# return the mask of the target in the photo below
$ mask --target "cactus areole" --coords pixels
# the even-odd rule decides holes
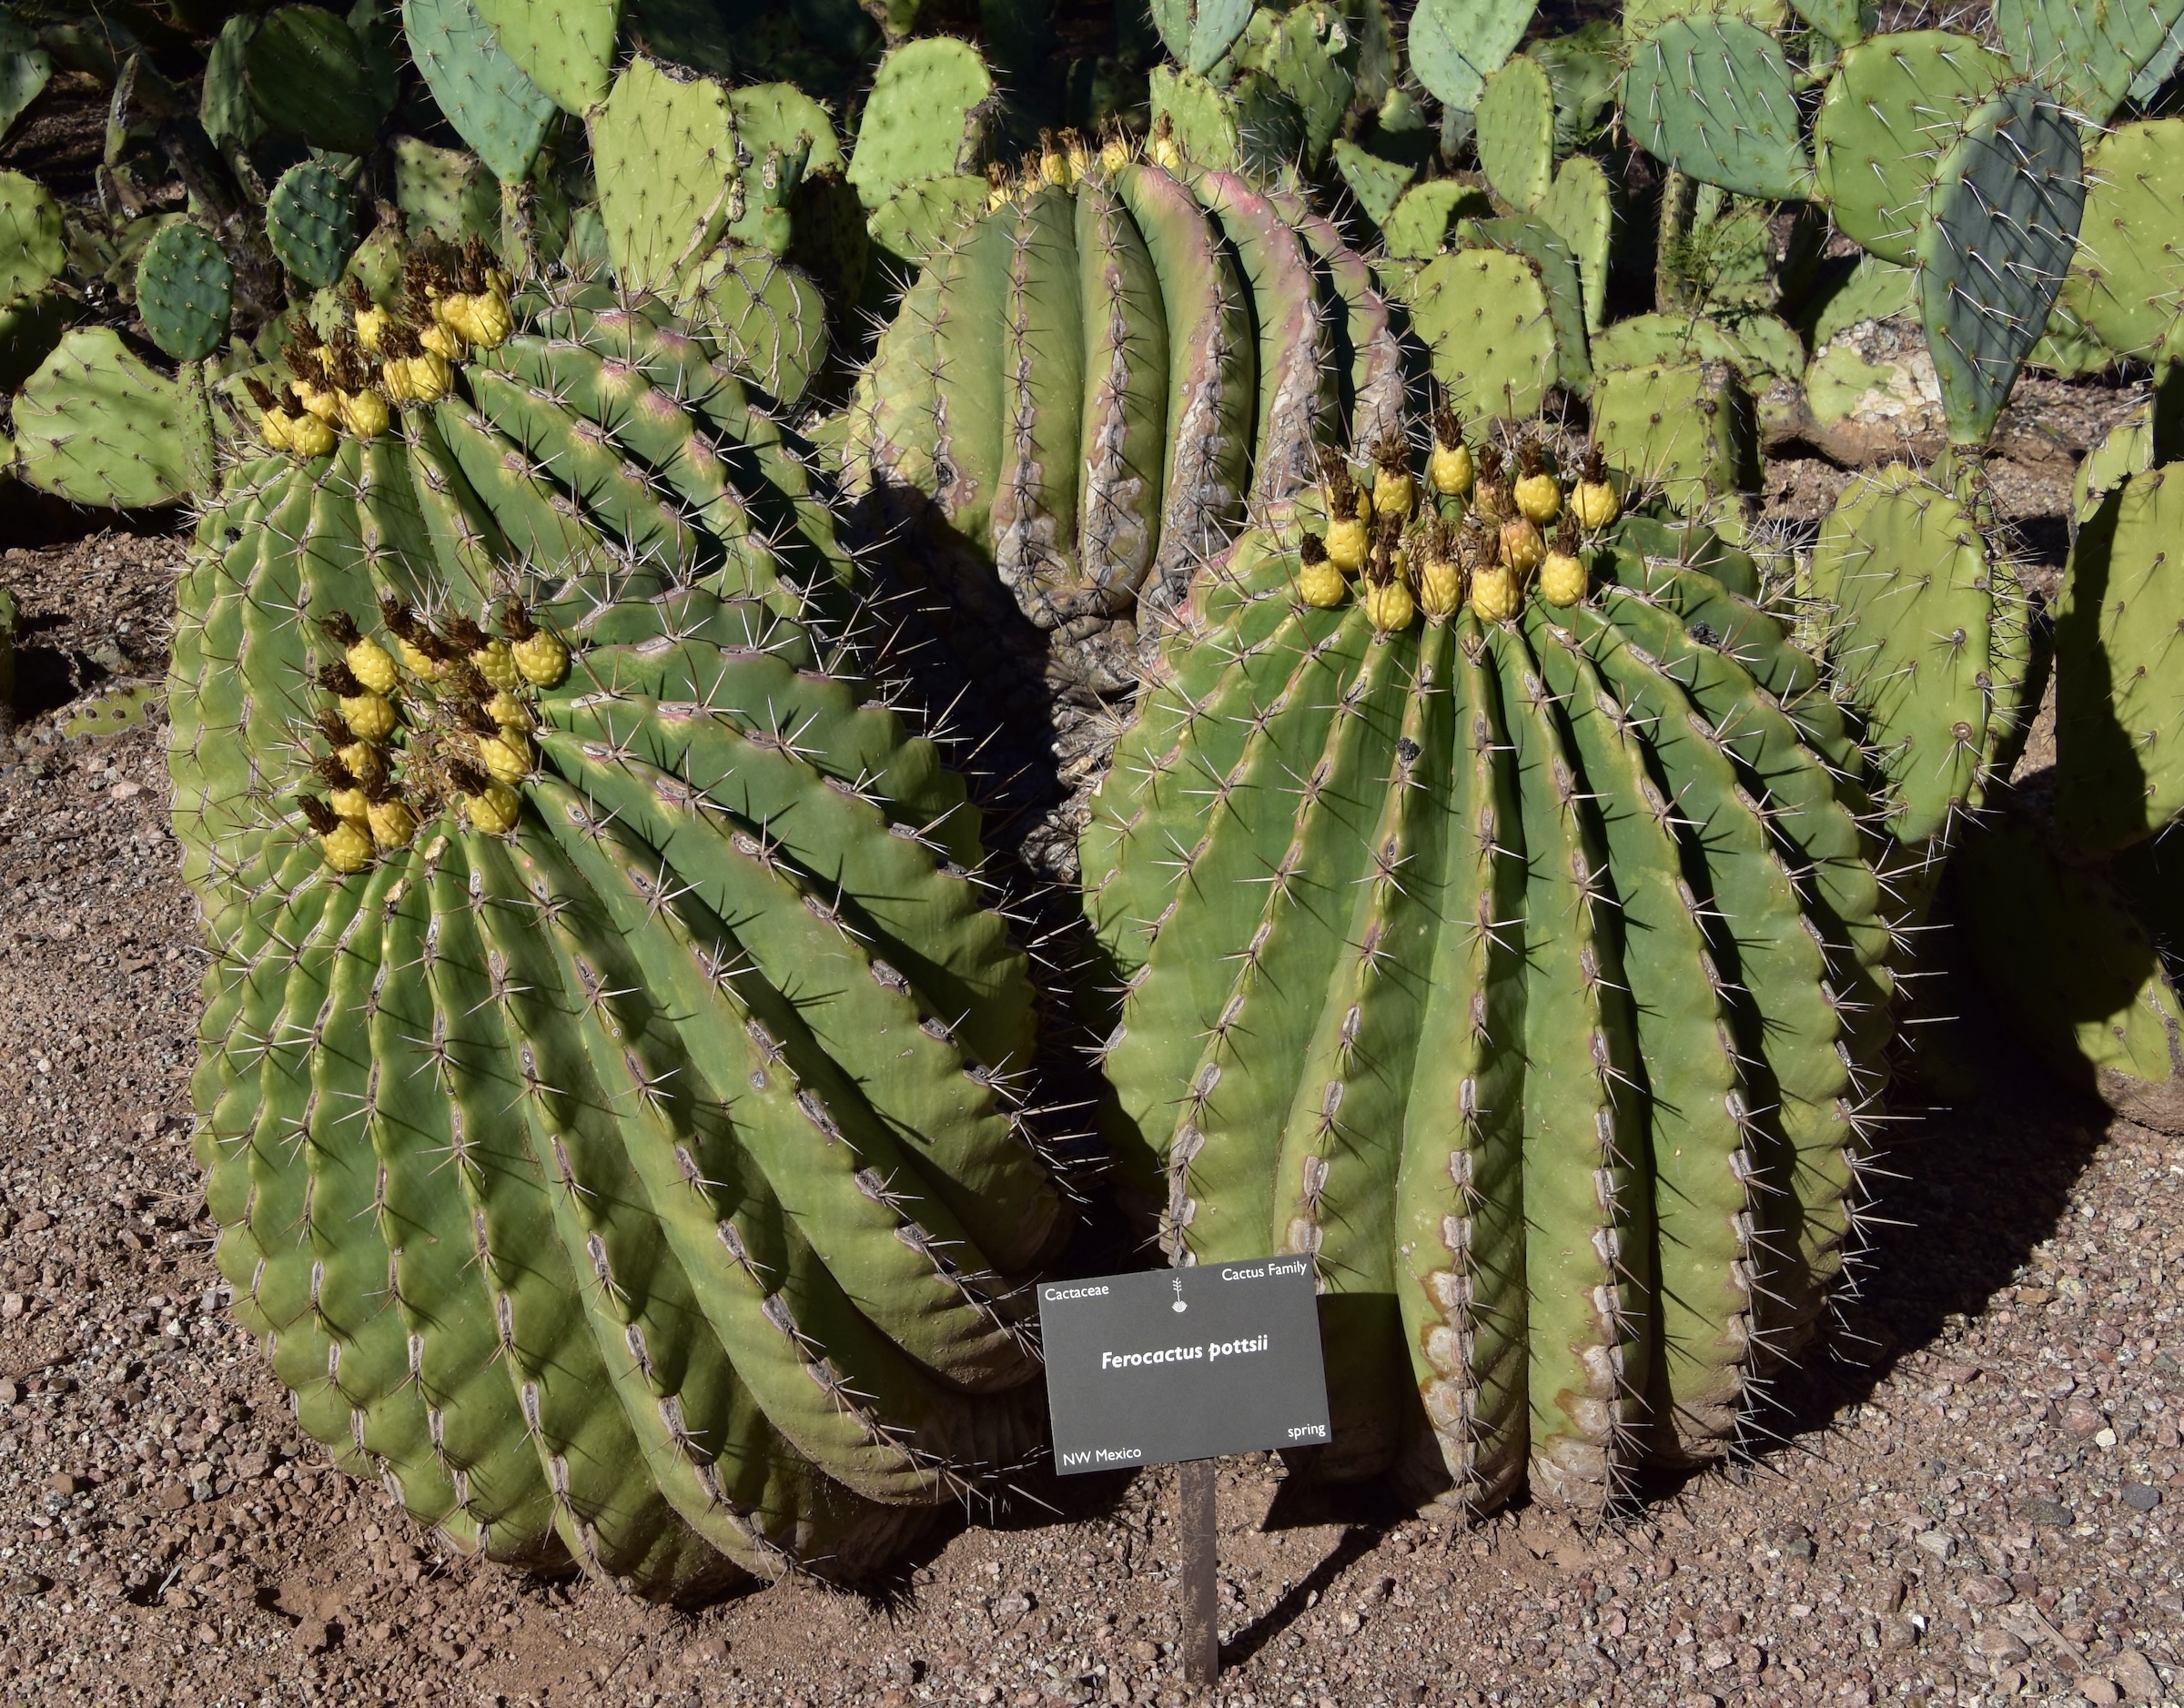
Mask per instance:
[[[1516,1490],[1597,1511],[1643,1463],[1691,1462],[1734,1441],[1768,1374],[1814,1323],[1855,1239],[1863,1137],[1882,1084],[1889,951],[1855,751],[1814,667],[1774,619],[1683,559],[1704,534],[1624,518],[1582,540],[1566,522],[1534,571],[1506,551],[1515,493],[1492,458],[1451,542],[1443,516],[1380,529],[1352,598],[1329,587],[1320,514],[1283,505],[1202,571],[1080,842],[1091,916],[1117,992],[1102,1122],[1121,1168],[1178,1262],[1309,1252],[1317,1262],[1336,1433],[1320,1467],[1335,1477],[1396,1472],[1410,1490],[1482,1509]],[[1568,498],[1528,459],[1529,508]]]
[[[245,459],[204,520],[182,589],[172,683],[175,820],[214,941],[195,1097],[224,1275],[308,1430],[459,1547],[519,1561],[569,1560],[651,1594],[682,1594],[797,1568],[852,1578],[886,1557],[931,1508],[1029,1455],[1040,1440],[1036,1359],[1012,1286],[1066,1231],[1062,1205],[1006,1089],[1028,1053],[1031,1010],[1023,959],[979,894],[979,824],[959,782],[860,677],[856,577],[796,446],[753,411],[709,345],[653,302],[579,284],[523,289],[423,265],[403,305],[295,362],[337,396],[312,442]],[[442,362],[425,398],[388,372],[427,353]]]

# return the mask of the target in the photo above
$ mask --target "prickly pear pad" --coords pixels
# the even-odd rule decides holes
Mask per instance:
[[[913,1533],[934,1504],[1000,1473],[1037,1443],[1036,1357],[1009,1278],[1034,1265],[1063,1228],[1060,1202],[1007,1086],[1029,1048],[1023,956],[981,901],[976,809],[853,666],[860,657],[855,571],[801,461],[807,455],[748,409],[703,339],[655,304],[588,286],[516,293],[496,339],[470,338],[448,363],[443,394],[396,399],[391,422],[250,460],[206,519],[180,594],[169,766],[216,958],[206,981],[197,1152],[222,1228],[218,1260],[306,1428],[459,1547],[524,1562],[565,1558],[648,1593],[690,1593],[745,1573],[856,1576]],[[463,327],[496,329],[489,289],[419,273],[426,302],[469,298]],[[426,313],[369,323],[383,351],[447,325]]]

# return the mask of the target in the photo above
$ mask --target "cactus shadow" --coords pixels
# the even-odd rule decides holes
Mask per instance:
[[[2095,1097],[2049,1076],[2016,1041],[1983,996],[1977,979],[1960,960],[1944,967],[1942,1012],[1958,1016],[1947,1040],[1962,1094],[1892,1128],[1881,1142],[1882,1190],[1865,1222],[1857,1285],[1845,1299],[1842,1315],[1776,1380],[1773,1410],[1761,1415],[1750,1460],[1754,1468],[1795,1475],[1798,1456],[1826,1451],[1824,1439],[1847,1408],[1865,1402],[1904,1360],[1954,1335],[2017,1278],[2035,1248],[2053,1236],[2068,1213],[2068,1195],[2107,1137],[2111,1114]],[[1698,1471],[1656,1473],[1641,1487],[1643,1496],[1670,1495]]]
[[[25,723],[64,707],[107,682],[113,672],[88,654],[74,649],[41,643],[35,638],[42,632],[65,627],[66,617],[52,615],[29,619],[23,623],[15,657],[15,678],[12,706],[16,718]]]
[[[1012,853],[1031,816],[1060,797],[1052,689],[1048,686],[1051,639],[1025,616],[989,563],[923,493],[885,482],[855,500],[849,527],[878,583],[870,607],[883,635],[880,668],[904,681],[987,813],[986,834],[988,848]]]

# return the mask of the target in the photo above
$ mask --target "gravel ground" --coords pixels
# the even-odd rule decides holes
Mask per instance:
[[[296,1432],[283,1395],[224,1313],[185,1117],[199,949],[163,818],[157,729],[66,741],[56,713],[86,685],[156,672],[175,541],[106,534],[56,549],[0,553],[0,574],[27,607],[32,717],[0,763],[0,1700],[47,1703],[1176,1703],[1171,1472],[1031,1483],[1000,1511],[944,1515],[921,1551],[870,1596],[784,1584],[691,1613],[636,1603],[581,1581],[541,1582],[439,1554],[375,1487],[351,1483]],[[2065,1098],[1969,1029],[1982,1101],[1906,1126],[1855,1332],[1784,1386],[1771,1440],[1751,1466],[1656,1488],[1630,1523],[1590,1534],[1532,1508],[1471,1528],[1398,1510],[1370,1491],[1316,1500],[1264,1457],[1225,1464],[1220,1492],[1226,1704],[1343,1708],[1411,1702],[1728,1704],[2158,1700],[2184,1696],[2179,1276],[2184,1273],[2184,1147]]]

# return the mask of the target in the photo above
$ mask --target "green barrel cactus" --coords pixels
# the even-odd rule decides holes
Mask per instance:
[[[844,454],[854,482],[886,501],[903,500],[970,544],[1040,628],[1119,617],[1148,597],[1172,598],[1200,558],[1219,549],[1251,505],[1284,498],[1313,477],[1315,442],[1327,436],[1375,443],[1400,413],[1404,375],[1387,306],[1333,226],[1280,193],[1263,193],[1230,173],[1197,170],[1158,141],[1168,164],[1132,158],[1117,144],[1097,158],[1047,152],[976,222],[944,238],[925,265],[856,386]]]
[[[710,344],[652,299],[582,283],[508,289],[488,268],[411,254],[402,301],[290,356],[297,380],[263,402],[272,450],[235,465],[182,578],[170,693],[175,821],[214,945],[195,1091],[222,1271],[308,1431],[461,1549],[516,1561],[566,1559],[649,1594],[682,1594],[796,1569],[851,1579],[888,1556],[933,1509],[1034,1453],[1041,1439],[1036,1355],[1017,1280],[1057,1245],[1068,1218],[1015,1100],[1034,1024],[1025,960],[981,895],[979,819],[961,783],[860,673],[859,578],[797,445],[753,408]]]
[[[1855,1240],[1865,1141],[1883,1084],[1893,945],[1876,879],[1863,759],[1814,663],[1778,621],[1698,564],[1755,582],[1704,530],[1614,517],[1613,482],[1595,475],[1566,496],[1536,467],[1511,488],[1481,453],[1479,491],[1452,546],[1441,520],[1380,529],[1354,588],[1334,571],[1340,522],[1320,530],[1309,493],[1207,567],[1104,782],[1080,844],[1090,914],[1117,994],[1102,1120],[1123,1177],[1180,1263],[1309,1252],[1317,1261],[1337,1430],[1322,1467],[1334,1477],[1381,1473],[1478,1510],[1523,1483],[1563,1506],[1597,1512],[1643,1464],[1693,1462],[1725,1450],[1774,1369],[1813,1328]],[[1381,474],[1379,516],[1401,515],[1402,480]],[[1444,489],[1467,483],[1453,451],[1429,470]]]

